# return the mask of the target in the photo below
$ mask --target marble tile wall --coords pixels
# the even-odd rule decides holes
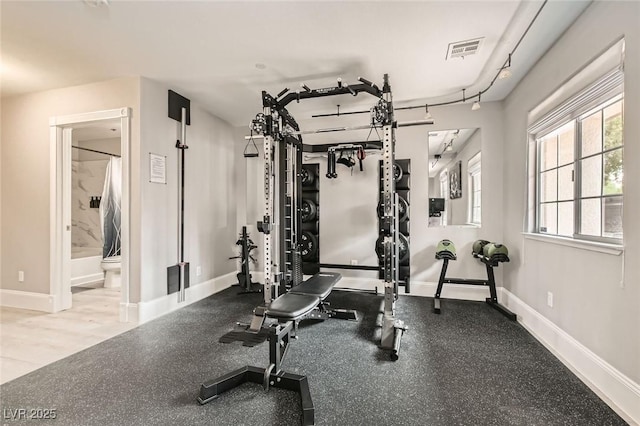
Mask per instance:
[[[82,247],[85,248],[102,248],[103,243],[100,226],[100,217],[98,208],[90,208],[91,197],[101,196],[103,188],[107,164],[109,160],[94,160],[80,161],[74,160],[72,163],[72,209],[71,216],[72,228],[71,232],[72,248]]]

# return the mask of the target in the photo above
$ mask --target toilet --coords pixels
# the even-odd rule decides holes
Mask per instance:
[[[101,267],[105,272],[104,284],[104,288],[119,288],[121,285],[121,256],[111,256],[103,259],[101,263]]]

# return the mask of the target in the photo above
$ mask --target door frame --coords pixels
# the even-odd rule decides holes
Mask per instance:
[[[106,120],[120,119],[121,127],[122,189],[121,222],[121,286],[120,321],[128,321],[128,307],[131,299],[129,281],[130,273],[130,179],[131,109],[127,107],[115,109],[75,114],[50,118],[50,229],[50,293],[53,304],[53,312],[69,309],[72,303],[70,268],[71,256],[71,191],[72,131],[75,125]]]

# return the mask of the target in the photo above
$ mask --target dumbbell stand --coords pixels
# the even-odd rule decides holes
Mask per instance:
[[[513,321],[517,321],[517,316],[512,312],[498,302],[497,293],[494,274],[493,270],[494,264],[482,257],[480,260],[485,264],[487,272],[487,280],[477,279],[453,278],[447,278],[446,273],[448,266],[449,259],[443,259],[443,265],[440,276],[437,289],[434,298],[434,312],[438,315],[441,311],[441,293],[444,284],[460,284],[473,285],[488,286],[490,291],[490,297],[485,299],[485,302],[508,318]]]

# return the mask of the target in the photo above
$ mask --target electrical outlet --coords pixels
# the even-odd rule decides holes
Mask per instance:
[[[24,282],[25,278],[24,277],[24,271],[20,270],[19,272],[18,270],[18,281],[20,282]]]
[[[202,274],[202,270],[201,266],[197,266],[196,269],[196,276],[201,276]]]
[[[547,295],[547,304],[549,307],[553,307],[553,294],[552,292],[548,292]]]
[[[351,261],[351,265],[358,265],[358,260],[356,259],[352,259]]]

